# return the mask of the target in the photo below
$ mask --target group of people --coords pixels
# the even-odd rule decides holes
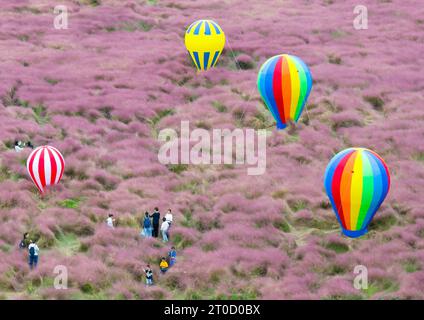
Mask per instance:
[[[15,151],[17,152],[21,152],[26,147],[31,148],[29,149],[34,149],[34,147],[31,141],[26,142],[26,143],[21,141],[15,140],[14,147]]]
[[[161,233],[163,243],[170,241],[170,231],[173,220],[172,210],[168,209],[162,220],[158,207],[155,207],[153,213],[145,212],[144,217],[140,220],[141,230],[140,235],[146,238],[153,237],[158,238]],[[172,247],[167,257],[162,257],[159,264],[159,267],[161,274],[165,274],[169,268],[175,264],[177,255],[175,247]],[[153,271],[150,265],[147,265],[144,270],[146,278],[146,284],[149,286],[153,284]],[[117,222],[113,214],[109,213],[105,224],[110,228],[115,229]]]
[[[24,233],[23,238],[19,243],[19,247],[21,250],[28,249],[28,261],[30,269],[36,268],[38,264],[39,252],[40,251],[38,246],[36,242],[36,240],[29,239],[29,235],[28,233]]]
[[[160,213],[158,208],[156,207],[151,215],[146,211],[143,219],[141,222],[142,231],[141,229],[141,235],[147,238],[152,237],[158,238],[159,234]],[[173,221],[173,217],[172,210],[168,209],[167,213],[165,215],[162,219],[162,222],[160,227],[160,231],[162,236],[163,242],[167,243],[170,239],[170,229]]]
[[[162,257],[159,266],[161,274],[165,274],[168,270],[171,267],[176,264],[177,253],[175,247],[172,247],[170,251],[168,253],[168,257]],[[150,286],[153,285],[153,271],[150,266],[149,263],[146,268],[144,270],[146,278],[146,285]]]
[[[159,237],[159,231],[160,213],[158,208],[156,207],[151,215],[146,211],[143,219],[142,219],[141,224],[142,228],[141,235],[147,238],[150,237]],[[40,250],[37,244],[37,240],[29,238],[29,233],[25,232],[19,244],[19,249],[23,250],[28,249],[28,263],[31,270],[37,267],[39,259],[39,254]],[[167,257],[162,257],[159,264],[159,267],[161,274],[165,274],[168,270],[171,267],[176,264],[177,253],[175,247],[172,245]],[[173,219],[172,210],[170,208],[162,219],[162,223],[160,229],[162,236],[163,242],[168,242],[170,238],[169,232]],[[153,271],[149,264],[144,270],[146,278],[146,283],[148,286],[153,285]],[[109,214],[106,223],[108,227],[115,228],[116,220],[113,214]]]
[[[172,210],[168,209],[167,213],[165,215],[162,219],[158,208],[156,207],[151,215],[146,211],[143,218],[140,222],[141,228],[140,235],[146,238],[152,237],[159,238],[159,230],[162,237],[164,244],[170,240],[170,231],[173,220]],[[116,224],[116,220],[113,214],[111,212],[106,219],[106,225],[111,228],[115,228]],[[163,221],[160,225],[161,219]]]

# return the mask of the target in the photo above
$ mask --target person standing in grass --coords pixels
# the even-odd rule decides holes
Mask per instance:
[[[173,217],[171,209],[168,209],[167,213],[165,215],[166,220],[168,221],[171,226],[173,219]]]
[[[20,241],[19,246],[20,249],[24,249],[28,247],[28,234],[29,236],[28,232],[25,232],[23,235],[23,239]]]
[[[168,254],[169,260],[169,267],[172,267],[176,262],[177,253],[175,247],[173,246],[169,252]]]
[[[144,218],[142,222],[143,230],[143,236],[147,238],[152,236],[152,226],[151,221],[149,215],[149,214],[146,210]]]
[[[165,243],[169,241],[168,237],[169,223],[164,216],[161,226],[161,231],[164,244]]]
[[[30,269],[36,268],[38,263],[39,252],[39,248],[38,247],[35,240],[30,240],[30,243],[28,247],[29,257],[29,263]]]
[[[107,226],[113,229],[114,228],[115,220],[114,216],[111,212],[108,216],[108,218],[106,220]]]
[[[146,277],[146,285],[151,286],[149,285],[153,285],[153,272],[151,268],[150,269],[150,265],[147,265],[147,268],[145,269],[144,270]]]
[[[163,258],[162,256],[161,261],[159,267],[160,265],[160,270],[162,274],[165,274],[168,269],[169,266],[164,256]]]
[[[167,213],[165,214],[165,218],[169,225],[167,233],[167,237],[169,241],[170,238],[170,230],[172,225],[173,217],[171,209],[168,209]]]
[[[24,148],[24,146],[23,146],[21,141],[15,141],[14,148],[16,152],[21,152]]]
[[[152,219],[153,225],[153,229],[152,233],[153,237],[157,238],[159,234],[159,230],[160,214],[159,210],[156,206],[152,215],[149,216],[154,219]]]

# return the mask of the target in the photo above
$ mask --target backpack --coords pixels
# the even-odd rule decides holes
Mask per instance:
[[[35,247],[33,246],[32,245],[29,249],[29,254],[32,256],[36,255],[35,254]]]
[[[151,227],[151,223],[150,218],[146,217],[144,219],[144,228],[149,228]]]
[[[26,247],[25,241],[24,240],[21,240],[20,244],[19,242],[19,248],[20,248],[22,249]]]

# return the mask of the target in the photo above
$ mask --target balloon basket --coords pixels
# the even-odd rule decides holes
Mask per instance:
[[[357,238],[367,233],[369,231],[366,229],[356,230],[354,231],[350,230],[342,229],[343,234],[348,237],[353,238]]]
[[[281,123],[277,123],[277,130],[282,130],[286,128],[286,125],[285,125]]]

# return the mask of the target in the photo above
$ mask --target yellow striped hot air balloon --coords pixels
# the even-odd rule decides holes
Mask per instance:
[[[198,71],[207,70],[216,65],[225,44],[225,34],[219,25],[215,22],[211,20],[198,20],[190,25],[185,34],[185,45]]]

